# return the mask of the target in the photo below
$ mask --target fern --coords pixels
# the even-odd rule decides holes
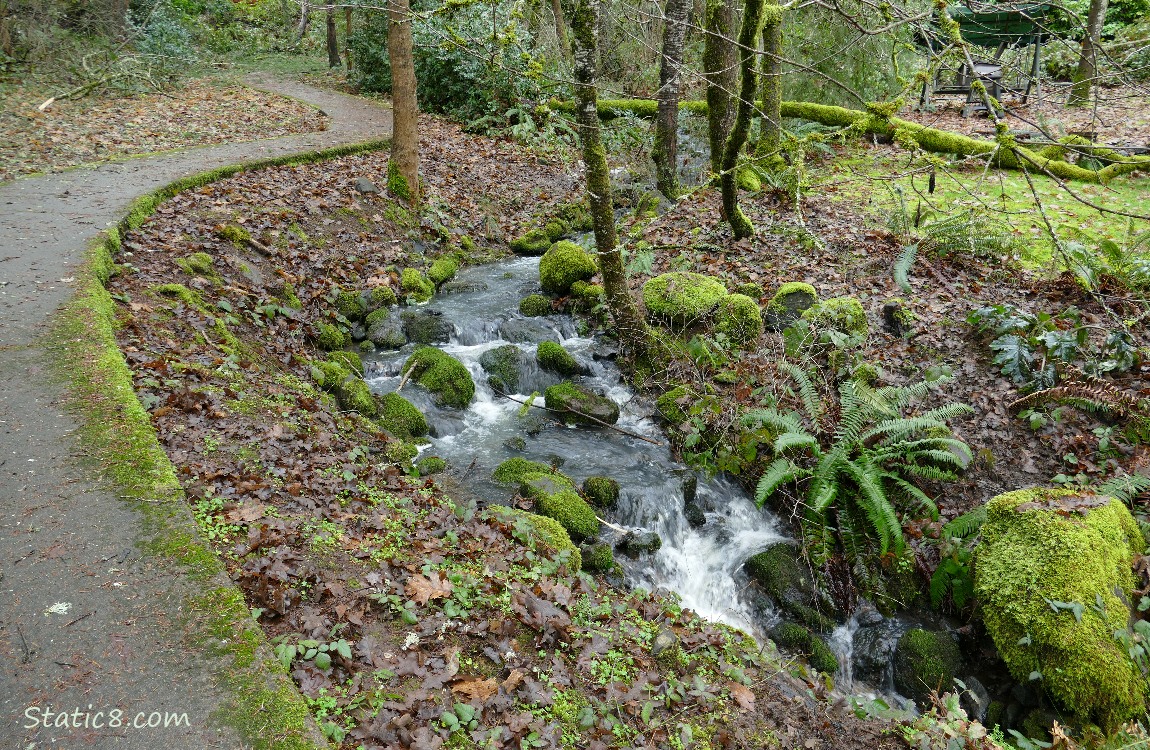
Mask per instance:
[[[959,539],[968,537],[980,530],[981,526],[985,523],[987,515],[986,505],[982,505],[953,519],[943,526],[943,531],[946,536]]]
[[[1114,477],[1101,484],[1097,488],[1098,494],[1116,498],[1129,505],[1140,495],[1150,491],[1150,477],[1138,474]]]
[[[893,269],[893,277],[896,283],[903,292],[907,294],[911,294],[913,290],[909,282],[909,273],[915,262],[919,249],[919,245],[916,243],[904,246],[902,252]]]

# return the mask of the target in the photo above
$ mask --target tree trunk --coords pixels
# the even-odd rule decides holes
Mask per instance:
[[[576,119],[586,171],[588,199],[593,220],[599,268],[608,308],[618,330],[620,343],[636,359],[645,359],[648,353],[648,331],[630,294],[616,232],[606,151],[602,143],[598,113],[596,84],[597,74],[599,0],[578,0],[571,21],[574,40]]]
[[[329,68],[340,67],[341,61],[338,46],[337,31],[335,15],[335,11],[333,7],[328,7],[326,14],[326,45],[329,64]]]
[[[680,186],[677,175],[677,136],[678,108],[682,84],[682,69],[687,16],[690,9],[690,0],[667,0],[660,73],[660,88],[657,95],[658,107],[654,145],[651,153],[656,166],[657,186],[663,195],[673,200],[680,195]]]
[[[762,28],[763,0],[746,0],[744,14],[738,38],[741,80],[735,120],[723,152],[720,177],[724,211],[737,240],[754,235],[754,227],[739,207],[737,177],[738,161],[749,134],[757,86],[755,46]]]
[[[763,49],[761,98],[762,102],[760,138],[756,150],[756,154],[765,156],[777,154],[781,141],[782,65],[781,59],[782,49],[782,8],[777,5],[769,2],[764,6],[763,17],[764,24],[762,33]]]
[[[705,12],[705,34],[703,58],[704,76],[707,82],[706,95],[708,106],[708,132],[713,172],[717,174],[721,171],[721,161],[724,145],[731,123],[731,113],[730,100],[735,87],[736,78],[734,45],[731,39],[734,13],[734,0],[707,0]]]
[[[1108,0],[1091,0],[1088,13],[1086,33],[1082,41],[1080,59],[1067,102],[1068,106],[1082,106],[1089,102],[1097,74],[1097,58],[1101,32],[1108,5]]]
[[[418,108],[413,53],[412,27],[409,0],[391,0],[388,7],[388,51],[392,77],[393,134],[388,169],[388,188],[395,195],[409,202],[412,208],[418,208],[420,201],[418,134]]]
[[[306,34],[310,23],[310,5],[308,0],[301,0],[300,7],[300,17],[294,35],[294,43],[298,44]]]
[[[551,0],[551,7],[554,19],[556,34],[565,60],[572,60],[572,55],[571,44],[567,32],[561,0]]]
[[[345,8],[345,41],[344,54],[346,70],[351,71],[353,67],[353,62],[351,54],[350,41],[353,32],[352,25],[352,8]]]

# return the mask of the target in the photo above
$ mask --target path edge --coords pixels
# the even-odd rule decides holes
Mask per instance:
[[[81,424],[77,432],[85,458],[95,465],[99,483],[112,486],[118,497],[140,514],[142,531],[137,544],[145,555],[182,573],[185,580],[176,625],[187,648],[223,665],[213,676],[225,697],[223,705],[209,720],[234,728],[245,743],[256,750],[316,750],[330,747],[314,720],[301,693],[273,652],[237,586],[228,578],[223,563],[202,537],[177,477],[176,470],[162,447],[148,413],[136,396],[130,369],[116,341],[116,306],[105,285],[117,271],[115,260],[124,234],[142,225],[162,203],[179,194],[237,174],[279,166],[299,165],[389,148],[391,139],[380,139],[229,165],[181,178],[133,200],[121,221],[92,238],[76,274],[76,294],[53,315],[43,346],[51,373],[65,387],[67,404]]]

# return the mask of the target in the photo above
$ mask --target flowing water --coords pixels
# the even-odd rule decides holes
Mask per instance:
[[[489,500],[504,503],[515,491],[490,481],[490,474],[501,461],[516,456],[560,465],[563,472],[579,483],[588,476],[609,476],[620,482],[621,499],[610,520],[619,527],[655,531],[663,541],[658,552],[633,559],[616,554],[629,582],[646,588],[670,590],[681,597],[683,606],[707,618],[730,624],[761,636],[771,613],[753,612],[743,596],[735,573],[748,557],[785,538],[774,515],[757,508],[744,491],[729,480],[698,476],[697,502],[706,512],[706,524],[692,529],[684,513],[683,482],[692,472],[672,458],[669,449],[607,428],[568,428],[548,420],[538,409],[521,417],[521,404],[492,392],[478,358],[487,350],[512,343],[529,355],[521,373],[519,400],[562,379],[533,365],[538,341],[558,341],[587,367],[588,374],[574,378],[579,384],[606,395],[622,407],[618,428],[661,442],[666,442],[652,416],[653,407],[622,382],[609,345],[578,333],[576,323],[566,315],[524,319],[517,311],[519,299],[538,290],[538,260],[530,258],[463,270],[453,289],[416,310],[440,316],[451,325],[449,340],[435,344],[467,365],[476,384],[476,396],[466,411],[437,408],[423,389],[408,383],[400,393],[425,412],[432,429],[432,443],[423,450],[445,459],[471,492]],[[414,346],[369,357],[367,379],[377,393],[393,392],[400,383],[402,364]],[[604,538],[611,542],[623,533],[604,527]],[[515,439],[525,440],[524,450],[516,450]]]

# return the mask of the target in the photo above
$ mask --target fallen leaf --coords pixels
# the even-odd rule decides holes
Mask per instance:
[[[471,700],[485,701],[497,692],[499,688],[499,684],[494,678],[487,678],[482,680],[472,680],[458,683],[452,686],[451,690],[455,693],[467,696]]]
[[[441,574],[437,573],[430,579],[420,574],[413,575],[409,578],[405,586],[405,591],[412,600],[421,605],[426,605],[429,600],[447,598],[452,592],[452,586],[450,582],[443,578]]]
[[[730,682],[728,688],[733,698],[744,711],[754,710],[755,700],[755,695],[750,689],[740,683]]]

